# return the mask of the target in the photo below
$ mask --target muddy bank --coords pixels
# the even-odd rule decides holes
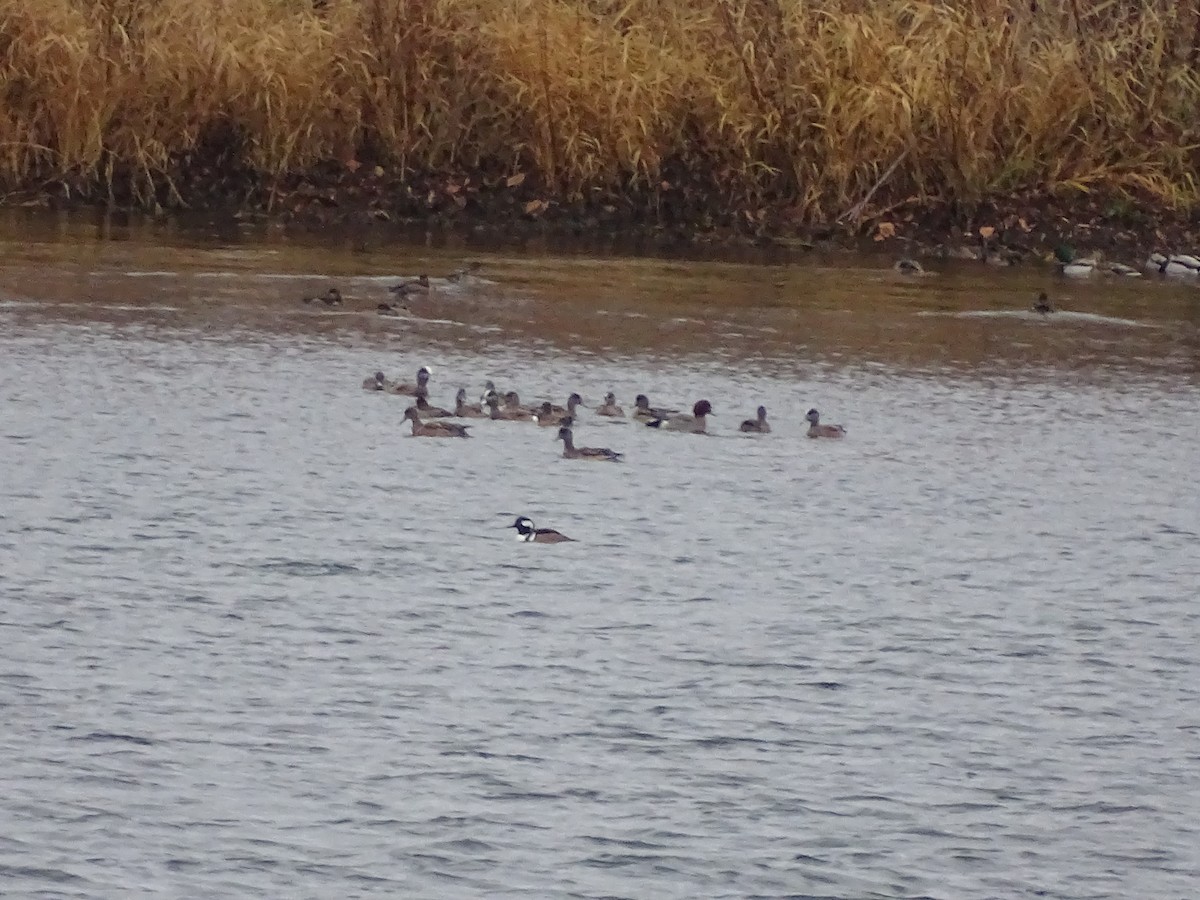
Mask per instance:
[[[251,172],[208,165],[180,168],[162,189],[155,215],[203,215],[211,219],[277,225],[296,232],[336,231],[371,243],[409,236],[416,230],[459,234],[497,247],[544,241],[645,252],[720,255],[751,247],[797,256],[813,250],[877,253],[920,258],[984,259],[1001,264],[1045,264],[1065,248],[1080,255],[1100,253],[1107,259],[1139,265],[1149,252],[1193,252],[1200,249],[1200,212],[1165,209],[1148,198],[1092,193],[1025,193],[965,204],[932,199],[896,199],[882,189],[869,201],[830,222],[803,221],[789,202],[769,203],[750,210],[725,202],[719,186],[685,173],[664,177],[654,191],[597,190],[582,198],[557,197],[531,176],[481,173],[405,174],[374,165],[332,163],[272,180]],[[100,210],[145,214],[145,200],[58,182],[4,195],[0,205],[69,210]]]

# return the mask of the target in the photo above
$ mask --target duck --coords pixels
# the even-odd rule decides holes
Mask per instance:
[[[414,437],[458,437],[465,438],[470,437],[468,430],[470,426],[442,421],[428,422],[421,422],[417,407],[413,406],[406,409],[403,419],[412,421],[412,432]]]
[[[385,374],[381,371],[377,371],[373,376],[363,380],[362,385],[363,389],[369,391],[387,391],[391,386],[387,380]]]
[[[565,426],[559,428],[557,439],[564,443],[563,457],[569,459],[580,459],[618,462],[622,460],[623,454],[607,448],[600,448],[586,447],[576,448],[573,443],[573,433],[571,427]]]
[[[528,413],[531,417],[536,414],[537,408],[526,406],[521,404],[518,392],[511,390],[504,394],[505,409],[524,411]]]
[[[1053,252],[1053,257],[1057,265],[1058,272],[1065,277],[1072,278],[1087,278],[1096,273],[1100,268],[1100,258],[1098,254],[1086,258],[1078,256],[1072,247],[1065,245],[1058,245]]]
[[[534,420],[536,424],[542,427],[557,426],[565,424],[569,425],[573,423],[574,417],[563,412],[561,407],[556,409],[548,400],[534,413]]]
[[[905,257],[898,260],[892,267],[895,272],[904,275],[924,275],[925,271],[922,265],[915,259]]]
[[[336,287],[330,287],[324,294],[316,296],[307,296],[301,299],[304,304],[318,303],[322,303],[330,307],[341,305],[344,301],[340,292]]]
[[[694,404],[692,414],[677,414],[647,422],[648,426],[666,430],[700,434],[706,433],[706,416],[713,414],[711,403],[707,399],[703,399]]]
[[[572,393],[569,397],[565,407],[552,404],[543,403],[538,410],[543,412],[548,404],[551,412],[560,415],[565,415],[576,416],[576,408],[582,404],[582,398],[580,394],[576,393]]]
[[[617,405],[615,394],[611,391],[605,394],[604,402],[594,410],[596,415],[608,417],[625,418],[625,413],[623,408]]]
[[[645,394],[639,394],[635,399],[635,409],[633,415],[633,419],[649,424],[656,420],[661,420],[677,414],[678,410],[663,408],[651,407],[648,398]]]
[[[417,371],[415,384],[401,383],[392,385],[391,389],[393,393],[404,394],[414,396],[426,396],[428,391],[427,384],[432,372],[431,368],[427,366],[423,366]]]
[[[472,261],[454,271],[447,276],[446,280],[451,283],[459,283],[465,281],[479,272],[483,266],[482,262]]]
[[[1155,252],[1150,255],[1146,262],[1145,267],[1147,271],[1156,271],[1160,274],[1170,277],[1192,277],[1200,275],[1200,258],[1189,254],[1173,254],[1168,256]]]
[[[396,294],[400,298],[418,294],[427,294],[430,292],[431,284],[427,275],[421,274],[418,278],[409,280],[393,286],[388,289],[390,293]]]
[[[494,420],[521,421],[529,421],[534,418],[534,414],[528,410],[520,407],[500,406],[500,398],[495,392],[486,395],[486,404],[489,409],[490,418]]]
[[[548,528],[536,528],[532,520],[527,517],[519,516],[511,527],[517,530],[517,540],[525,542],[549,543],[570,542],[575,540],[554,529]]]
[[[818,410],[814,408],[808,411],[805,418],[811,424],[806,435],[811,438],[843,438],[846,433],[844,426],[838,425],[820,424]]]
[[[456,402],[454,414],[457,417],[461,417],[480,418],[487,417],[488,413],[484,412],[482,408],[482,404],[468,404],[466,401],[466,388],[460,388],[456,394]]]
[[[409,309],[407,306],[396,302],[384,302],[377,304],[376,309],[377,314],[381,316],[386,316],[397,317],[404,313],[408,313]]]
[[[1032,310],[1043,315],[1046,315],[1055,311],[1045,291],[1039,293],[1038,297],[1032,307]]]
[[[1105,270],[1110,274],[1122,277],[1142,277],[1142,273],[1135,267],[1116,262],[1111,262],[1104,265]]]
[[[430,405],[425,394],[418,394],[416,397],[416,407],[419,413],[423,416],[431,418],[446,418],[454,416],[454,413],[445,409]]]
[[[760,405],[757,410],[756,418],[744,420],[740,425],[739,430],[746,433],[769,433],[771,430],[766,418],[767,413],[765,407]]]

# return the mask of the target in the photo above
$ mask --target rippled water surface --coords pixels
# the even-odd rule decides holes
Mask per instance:
[[[0,260],[0,637],[0,759],[0,892],[7,896],[386,897],[1194,897],[1200,884],[1200,389],[1200,287],[1151,281],[1065,285],[1038,269],[986,274],[959,264],[925,280],[898,280],[883,261],[807,258],[769,265],[485,254],[482,278],[462,286],[441,282],[396,318],[374,313],[397,277],[450,272],[461,255],[422,249],[351,250],[132,234],[104,241],[76,232],[7,237]],[[420,364],[433,366],[432,402],[448,406],[460,385],[476,399],[488,377],[532,400],[644,393],[665,406],[712,400],[711,436],[668,434],[581,414],[575,441],[625,452],[621,465],[564,460],[549,428],[484,420],[466,442],[413,439],[401,418],[407,401],[359,389],[376,368],[409,381]],[[518,512],[576,538],[560,545],[519,544],[507,527]],[[802,416],[811,405],[849,430],[845,441],[808,441]],[[332,283],[348,298],[336,311],[298,302]],[[762,437],[735,430],[762,402],[775,429]],[[1066,313],[1044,318],[1026,309],[1044,287]]]

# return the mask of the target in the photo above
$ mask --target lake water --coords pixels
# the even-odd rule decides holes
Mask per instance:
[[[886,259],[804,257],[787,264],[715,263],[386,247],[364,252],[275,239],[225,240],[172,232],[12,229],[0,231],[0,638],[0,894],[17,897],[443,897],[1192,898],[1200,885],[1200,287],[1152,280],[1066,284],[1036,266],[1002,273],[957,263],[918,281],[893,277]],[[449,406],[459,385],[477,399],[487,378],[529,400],[648,396],[682,409],[704,396],[715,406],[707,438],[602,422],[584,410],[575,442],[625,452],[621,465],[565,460],[550,428],[484,420],[469,441],[413,439],[402,416],[407,400],[360,390],[375,369],[410,381],[419,365],[432,365],[432,402]],[[397,278],[450,272],[465,257],[487,263],[476,283],[436,286],[399,318],[374,313]],[[570,534],[574,544],[522,544],[508,527],[517,513]],[[803,415],[812,405],[849,431],[842,442],[807,440]],[[332,283],[348,297],[337,311],[298,302]],[[769,436],[736,432],[761,402],[775,428]],[[1066,312],[1043,318],[1027,308],[1043,287]]]

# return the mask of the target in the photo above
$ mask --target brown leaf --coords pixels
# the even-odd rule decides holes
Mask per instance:
[[[888,222],[880,222],[873,240],[877,242],[885,240],[894,237],[896,233],[896,227],[894,223]]]
[[[532,200],[525,203],[523,207],[525,214],[530,215],[537,215],[544,211],[548,205],[545,200]]]
[[[361,163],[356,159],[352,159],[345,160],[344,165],[351,173],[355,172],[361,167]]]
[[[525,181],[526,177],[525,173],[517,173],[510,176],[506,179],[506,186],[510,188],[518,187]]]
[[[978,231],[979,235],[986,240],[991,238],[995,233],[995,228],[991,226],[981,226]]]

